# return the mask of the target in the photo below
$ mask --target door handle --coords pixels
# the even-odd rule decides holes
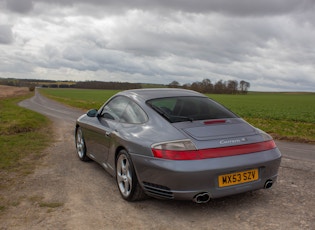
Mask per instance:
[[[111,133],[110,131],[106,131],[105,134],[108,138],[109,137]]]

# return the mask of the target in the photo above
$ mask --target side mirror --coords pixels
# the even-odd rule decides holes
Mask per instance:
[[[87,114],[88,117],[97,117],[98,113],[98,110],[96,109],[92,109],[88,111]]]

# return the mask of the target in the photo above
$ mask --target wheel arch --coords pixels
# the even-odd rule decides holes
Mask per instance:
[[[117,147],[115,153],[115,159],[114,157],[115,163],[115,167],[116,169],[116,165],[118,154],[121,152],[119,151],[125,150],[129,155],[129,153],[125,147],[120,145],[120,146]]]
[[[75,125],[74,135],[75,139],[74,140],[76,144],[77,138],[77,132],[80,127],[80,125],[78,124]]]

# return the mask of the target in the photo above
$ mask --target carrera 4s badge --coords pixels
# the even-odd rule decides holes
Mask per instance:
[[[245,142],[248,140],[245,138],[240,138],[238,139],[224,139],[219,141],[219,144],[223,145],[230,144],[235,144]]]

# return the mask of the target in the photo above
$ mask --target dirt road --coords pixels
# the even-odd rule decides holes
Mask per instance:
[[[116,187],[115,180],[106,173],[100,166],[93,162],[83,163],[76,156],[73,137],[74,121],[82,112],[68,108],[46,99],[37,94],[34,98],[21,102],[22,106],[38,111],[50,117],[54,122],[52,132],[55,138],[41,160],[34,174],[30,175],[23,183],[13,187],[8,193],[16,203],[13,202],[9,209],[0,218],[0,229],[141,229],[259,229],[315,229],[315,198],[314,194],[315,182],[315,163],[313,159],[314,145],[302,145],[305,147],[298,147],[281,142],[279,146],[285,151],[280,170],[278,181],[272,189],[253,192],[210,201],[206,204],[199,205],[192,202],[174,201],[163,201],[155,199],[149,199],[141,202],[129,203],[121,198]],[[297,149],[304,154],[301,159],[297,153]],[[286,152],[292,152],[287,157]]]
[[[15,96],[24,95],[28,93],[29,91],[30,90],[26,87],[17,87],[2,85],[0,85],[0,99],[3,98],[5,98],[11,96]]]

